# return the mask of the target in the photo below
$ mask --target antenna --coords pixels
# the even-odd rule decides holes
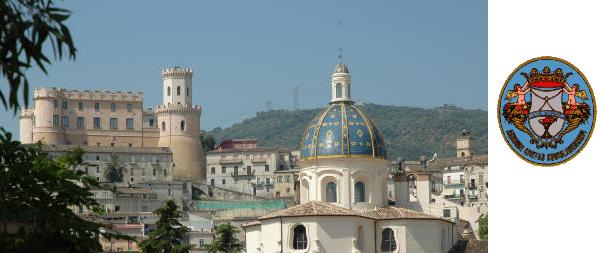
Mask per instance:
[[[294,86],[292,89],[293,97],[293,111],[298,110],[298,102],[299,88],[298,86]]]
[[[344,49],[341,45],[338,49],[339,53],[338,54],[338,58],[341,64],[343,61],[343,51]]]

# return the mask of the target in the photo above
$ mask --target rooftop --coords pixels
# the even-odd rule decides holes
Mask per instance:
[[[355,216],[378,220],[410,219],[427,219],[448,221],[425,213],[404,208],[394,207],[390,206],[362,212],[349,209],[332,204],[318,201],[311,201],[306,203],[278,211],[259,217],[258,220],[280,217],[320,216]],[[249,226],[254,223],[249,223],[244,226]]]

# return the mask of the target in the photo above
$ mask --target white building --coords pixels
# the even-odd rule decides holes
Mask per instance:
[[[207,175],[207,183],[214,187],[218,187],[263,197],[271,198],[276,197],[275,184],[276,177],[274,171],[289,171],[291,167],[291,151],[283,149],[264,147],[257,147],[257,139],[233,139],[224,141],[214,150],[206,153]]]
[[[246,252],[429,252],[434,253],[448,252],[456,241],[456,227],[454,223],[437,216],[404,208],[388,206],[387,196],[388,164],[383,136],[372,120],[351,99],[350,87],[351,81],[348,67],[341,63],[336,65],[332,78],[332,98],[330,104],[317,115],[309,124],[301,141],[300,182],[300,205],[271,213],[261,217],[256,221],[245,225],[246,237]],[[429,196],[420,197],[421,207],[430,204],[430,190],[421,193]],[[396,195],[407,196],[408,185],[405,181],[398,186],[403,192]],[[423,188],[429,189],[429,177],[425,176],[423,182]],[[397,202],[407,202],[409,199],[401,199]]]

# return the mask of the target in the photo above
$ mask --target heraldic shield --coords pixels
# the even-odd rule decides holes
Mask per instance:
[[[550,73],[550,69],[547,67],[543,69],[544,75],[549,75],[553,74],[554,81],[543,81],[539,80],[532,83],[526,82],[530,86],[531,100],[531,109],[529,113],[529,125],[537,138],[533,140],[538,147],[547,146],[555,147],[556,141],[556,137],[564,127],[565,122],[562,104],[562,89],[563,83],[559,82],[565,79],[562,75],[561,69],[557,69],[556,73]],[[538,75],[537,70],[534,68],[530,74],[522,73],[529,79]]]
[[[500,126],[504,138],[512,149],[522,158],[537,165],[556,165],[568,160],[575,155],[584,147],[593,131],[596,113],[593,92],[583,74],[576,68],[564,60],[552,57],[540,57],[529,61],[523,64],[513,72],[505,84],[499,99],[498,109]]]

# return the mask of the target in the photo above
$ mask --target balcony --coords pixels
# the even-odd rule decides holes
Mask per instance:
[[[220,159],[219,162],[221,164],[238,164],[242,163],[242,159],[238,158],[235,158],[231,159]]]
[[[251,162],[254,163],[265,163],[267,162],[267,158],[262,158],[259,157],[255,158],[251,158]]]

